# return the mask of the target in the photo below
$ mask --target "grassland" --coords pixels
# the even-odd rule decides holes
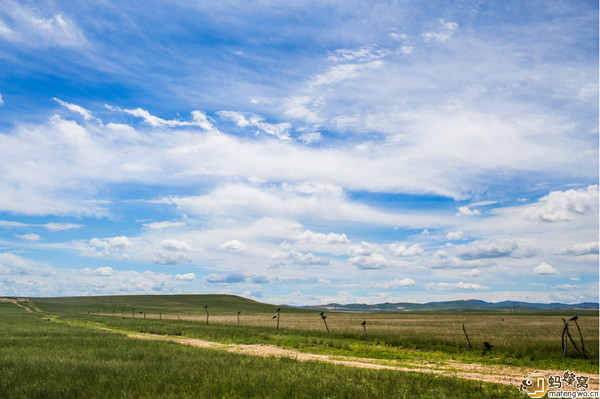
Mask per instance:
[[[567,369],[598,374],[598,356],[599,334],[597,313],[589,312],[580,315],[578,320],[590,357],[586,360],[571,348],[563,358],[561,348],[562,318],[572,315],[554,313],[520,314],[443,312],[435,314],[423,313],[327,313],[326,323],[331,333],[326,332],[324,322],[316,311],[283,307],[280,316],[280,330],[275,330],[276,322],[273,318],[277,307],[233,296],[149,296],[34,299],[34,303],[42,310],[58,314],[64,319],[95,322],[107,327],[123,330],[192,337],[227,343],[268,344],[310,352],[394,360],[419,358],[424,361],[442,361],[446,359],[473,363],[498,364],[549,369]],[[494,345],[491,351],[483,353],[483,341]],[[471,351],[462,329],[463,323],[473,347]],[[207,327],[204,306],[208,306],[211,321]],[[367,322],[368,340],[364,335],[363,321]],[[241,310],[239,329],[237,314]]]
[[[39,312],[29,312],[11,303],[0,303],[0,397],[7,398],[259,398],[313,398],[317,397],[346,398],[440,398],[498,398],[522,397],[516,389],[496,384],[487,384],[453,378],[437,377],[415,373],[359,369],[312,362],[301,363],[287,358],[263,358],[232,354],[220,351],[189,347],[166,342],[133,340],[121,334],[59,322],[53,322],[51,317]],[[148,320],[145,321],[177,326],[178,320]],[[88,322],[97,319],[108,321],[124,320],[116,317],[91,317]],[[47,310],[40,302],[40,308]],[[131,322],[145,322],[135,319]]]

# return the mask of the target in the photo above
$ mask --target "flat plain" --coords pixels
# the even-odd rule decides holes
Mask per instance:
[[[237,296],[181,296],[90,297],[76,298],[36,298],[0,303],[1,333],[0,358],[3,370],[2,397],[45,397],[392,397],[516,397],[521,395],[513,379],[501,385],[481,382],[495,380],[476,376],[511,375],[525,379],[531,370],[571,371],[588,374],[597,386],[598,364],[598,314],[579,314],[578,321],[589,358],[585,359],[570,346],[563,358],[561,346],[562,318],[571,318],[571,314],[427,313],[347,313],[325,312],[325,321],[317,311],[262,304]],[[148,376],[158,372],[155,356],[159,356],[165,366],[181,361],[149,379],[136,379],[122,362],[125,348],[139,348],[136,367],[148,367]],[[96,382],[80,386],[77,379],[68,375],[60,377],[60,384],[39,376],[68,373],[62,365],[76,360],[85,361]],[[234,372],[252,382],[240,388],[230,372],[241,362],[249,365]],[[204,378],[189,374],[207,366],[214,375]],[[130,337],[144,335],[171,339],[134,340]],[[50,345],[54,352],[34,351],[40,345]],[[108,363],[120,369],[118,375],[105,369]],[[9,373],[24,366],[42,369]],[[269,370],[270,377],[252,374],[265,369]],[[191,348],[190,342],[201,342],[204,348]],[[202,365],[200,359],[221,359]],[[484,341],[493,344],[491,350],[484,350]],[[111,388],[104,386],[104,380],[112,381]],[[89,343],[84,350],[78,340]],[[177,376],[171,375],[172,369],[179,370]],[[20,388],[25,395],[14,395]],[[573,336],[579,346],[579,335]]]

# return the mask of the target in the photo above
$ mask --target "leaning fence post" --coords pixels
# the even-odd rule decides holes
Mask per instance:
[[[240,325],[240,317],[241,311],[238,311],[237,314],[237,324],[239,328]]]
[[[364,321],[360,324],[363,326],[366,339],[368,339],[368,336],[366,326],[366,321]]]
[[[464,323],[462,324],[462,328],[464,332],[466,338],[468,342],[469,346],[472,352],[473,350],[473,349],[470,341],[466,331]]]
[[[570,319],[573,320],[575,323],[579,333],[581,341],[582,350],[583,356],[584,354],[584,359],[587,359],[586,352],[585,350],[583,337],[579,326],[577,322],[577,315]]]
[[[324,323],[328,334],[329,334],[329,330],[326,322],[326,317],[328,316],[324,315],[324,312],[321,312],[320,315]]]

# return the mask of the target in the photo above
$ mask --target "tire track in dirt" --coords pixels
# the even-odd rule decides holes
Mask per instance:
[[[246,344],[226,344],[198,339],[173,337],[161,335],[141,333],[132,334],[127,332],[127,337],[139,339],[168,341],[191,346],[227,351],[232,353],[264,357],[283,357],[290,358],[300,361],[313,361],[336,364],[351,367],[375,369],[384,369],[409,372],[417,372],[494,383],[508,385],[518,388],[523,380],[532,373],[536,372],[548,375],[562,375],[563,371],[543,369],[523,368],[501,365],[495,365],[473,364],[450,361],[444,364],[413,363],[367,358],[306,353],[270,345]],[[585,373],[589,378],[589,388],[597,391],[599,387],[599,376]]]

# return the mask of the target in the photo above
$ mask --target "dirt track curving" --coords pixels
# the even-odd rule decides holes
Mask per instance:
[[[127,334],[130,338],[156,340],[163,340],[198,347],[208,348],[240,354],[265,357],[285,357],[295,359],[299,361],[314,361],[330,363],[353,367],[376,369],[385,369],[426,373],[486,382],[503,384],[513,386],[518,388],[523,380],[532,373],[536,372],[548,375],[561,375],[566,370],[546,370],[498,365],[473,364],[456,362],[448,362],[444,364],[414,363],[401,362],[377,359],[305,353],[290,349],[284,349],[276,346],[266,345],[226,344],[198,339],[172,337],[152,334]],[[599,375],[586,374],[589,378],[589,388],[597,391],[599,387]]]
[[[32,312],[32,310],[27,306],[23,306],[22,302],[30,304],[32,302],[28,299],[22,298],[10,298],[2,297],[1,299],[0,297],[0,302],[7,302],[15,304],[15,305],[24,309],[28,312]]]

